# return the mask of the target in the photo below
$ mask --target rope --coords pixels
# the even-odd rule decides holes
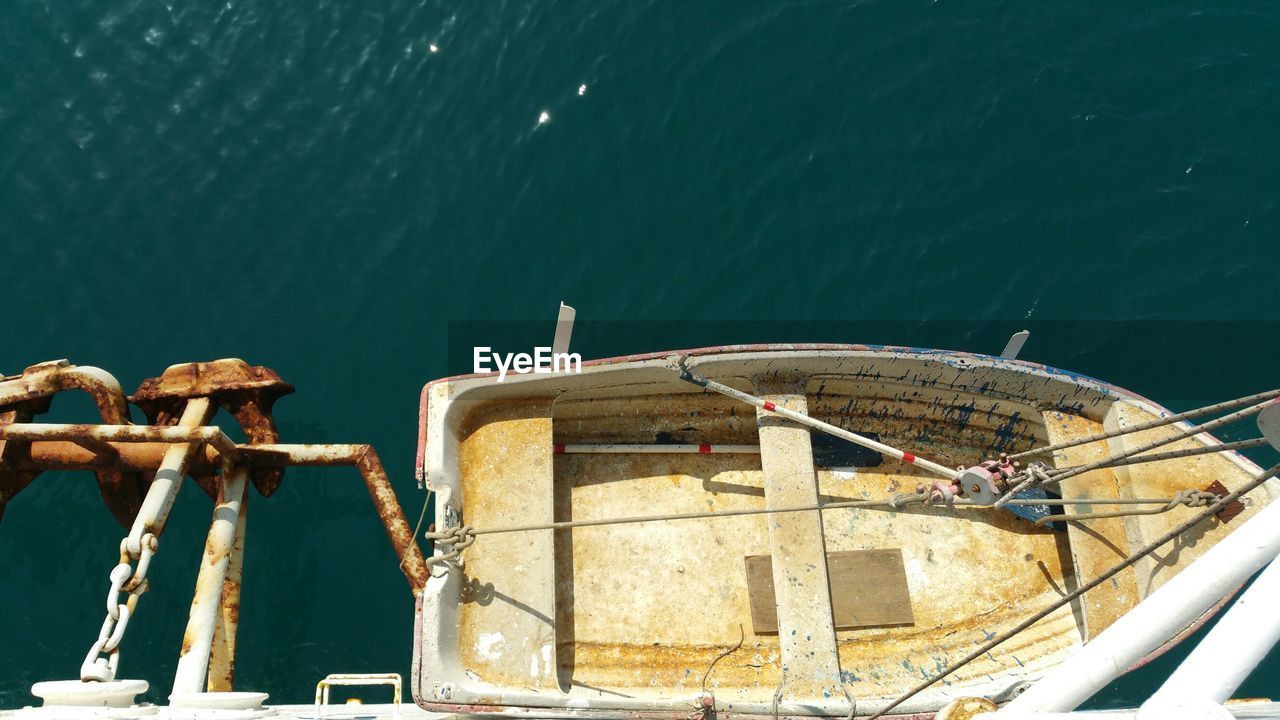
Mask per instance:
[[[847,685],[842,682],[841,689],[846,699],[849,703],[849,712],[845,719],[846,720],[853,720],[856,712],[856,701],[850,692]]]
[[[411,535],[411,538],[414,538],[416,544],[416,539],[424,521],[429,504],[433,494],[432,490],[428,488],[425,495],[419,518]],[[405,553],[400,563],[401,570],[403,570],[404,563],[408,560],[409,554]]]
[[[1059,482],[1095,469],[1099,469],[1113,462],[1129,458],[1152,449],[1158,448],[1176,441],[1210,431],[1258,413],[1271,403],[1267,401],[1234,412],[1200,426],[1194,426],[1180,430],[1175,433],[1143,444],[1106,459],[1076,467],[1054,476],[1053,482]]]
[[[455,559],[481,535],[486,535],[553,530],[698,519],[712,519],[730,517],[859,508],[885,508],[899,510],[906,506],[924,503],[925,493],[898,493],[887,499],[867,499],[778,508],[759,508],[717,511],[709,511],[556,522],[482,529],[477,529],[467,525],[457,526],[440,531],[428,531],[424,536],[438,545],[452,549],[445,554],[428,558],[428,564],[436,564]],[[1064,499],[1014,498],[1007,504],[1019,506],[1067,505],[1157,505],[1164,506],[1152,512],[1163,512],[1180,504],[1188,504],[1184,498],[1202,491],[1182,490],[1173,498],[1125,498],[1103,499],[1084,498]],[[984,508],[989,507],[962,499],[955,499],[952,504],[961,507]],[[1090,519],[1085,516],[1077,515],[1070,519]],[[1218,496],[1207,493],[1212,499]]]
[[[1280,388],[1260,393],[1202,407],[1181,413],[1168,416],[1130,427],[1046,446],[1032,449],[1011,455],[1009,459],[1014,460],[1033,455],[1042,454],[1093,442],[1114,438],[1122,435],[1160,427],[1184,420],[1196,418],[1213,413],[1280,397]]]
[[[544,530],[552,530],[682,520],[803,512],[853,508],[886,507],[897,509],[903,505],[923,502],[923,494],[905,495],[896,495],[891,499],[869,499],[776,508],[759,508],[717,511],[703,511],[641,516],[627,516],[616,518],[552,522],[546,523],[483,529],[466,529],[472,536]]]
[[[1099,461],[1073,467],[1053,474],[1051,479],[1039,482],[1060,482],[1093,470],[1113,467],[1115,463],[1128,459],[1147,451],[1184,439],[1207,432],[1256,414],[1271,404],[1271,399],[1222,416],[1201,426],[1193,426],[1179,430],[1173,434],[1156,439]],[[1004,504],[1003,500],[1037,482],[1035,475],[1028,473],[1027,477],[1011,489],[1009,493],[995,503],[998,508]],[[1111,435],[1134,433],[1136,429],[1129,429],[1122,433],[1116,433]],[[1215,452],[1220,448],[1214,447]],[[1140,425],[1134,428],[1144,427]]]
[[[1261,437],[1247,440],[1236,441],[1213,446],[1204,446],[1129,457],[1110,462],[1098,469],[1117,467],[1150,462],[1154,462],[1236,450],[1257,447],[1269,444],[1266,439]],[[1072,468],[1064,468],[1058,471],[1052,471],[1051,474],[1065,470]]]
[[[736,645],[718,655],[710,664],[702,679],[701,686],[704,698],[707,694],[706,682],[712,670],[719,661],[741,648],[745,639],[745,633],[742,625],[739,623],[740,638]]]
[[[1094,588],[1104,583],[1117,574],[1158,549],[1280,473],[1280,465],[1276,465],[1259,474],[1236,490],[1222,497],[1198,514],[1180,524],[1088,583],[1062,597],[1008,631],[987,642],[960,660],[950,665],[935,676],[922,682],[875,713],[867,720],[876,720],[917,694],[1003,643]]]
[[[1219,496],[1212,492],[1186,489],[1180,491],[1163,507],[1144,510],[1124,510],[1094,513],[1048,515],[1035,520],[1035,525],[1040,526],[1057,521],[1081,521],[1113,518],[1129,516],[1162,514],[1181,506],[1192,508],[1199,507],[1205,507],[1217,500]]]
[[[1050,480],[1050,468],[1038,462],[1029,464],[1027,468],[1023,471],[1024,479],[1014,485],[1001,497],[993,505],[998,508],[1010,503],[1016,495],[1034,484],[1043,484]]]
[[[441,545],[452,548],[449,552],[431,557],[426,559],[426,564],[431,565],[448,562],[457,558],[461,555],[461,551],[474,544],[476,532],[469,526],[463,525],[446,529],[442,531],[430,531],[424,534],[426,538],[433,541],[437,545]]]

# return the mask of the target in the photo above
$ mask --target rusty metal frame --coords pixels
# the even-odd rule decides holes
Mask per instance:
[[[413,594],[419,596],[429,577],[428,566],[376,450],[370,445],[339,444],[329,445],[235,445],[217,426],[174,427],[16,423],[0,427],[0,439],[14,439],[32,442],[31,464],[42,468],[97,469],[106,466],[155,469],[170,451],[190,444],[199,468],[221,461],[220,494],[201,567],[175,681],[175,692],[198,692],[204,686],[210,691],[231,690],[234,674],[235,635],[239,613],[240,569],[243,555],[245,478],[250,469],[295,466],[353,466],[359,471]],[[140,514],[134,530],[155,525]],[[100,444],[101,449],[85,450],[86,442]],[[227,494],[241,496],[232,503]]]
[[[0,427],[0,440],[16,439],[32,442],[31,458],[22,466],[50,469],[93,469],[111,466],[153,470],[161,464],[155,460],[174,444],[198,444],[193,467],[205,467],[228,460],[234,465],[242,464],[249,469],[295,466],[353,466],[359,470],[395,550],[403,571],[415,594],[423,587],[429,574],[423,557],[414,540],[410,526],[376,450],[369,444],[304,444],[236,445],[216,426],[174,427],[32,423],[14,423]],[[86,450],[84,442],[98,443],[98,450]]]
[[[286,466],[353,466],[359,471],[415,597],[420,595],[429,577],[428,567],[378,454],[370,445],[277,445],[278,435],[269,411],[276,398],[293,390],[268,368],[252,367],[238,359],[172,366],[162,376],[145,381],[136,396],[127,399],[116,380],[104,371],[58,361],[32,366],[19,376],[0,376],[0,508],[44,470],[89,470],[98,474],[105,500],[118,521],[131,529],[122,546],[136,552],[143,534],[160,535],[184,476],[191,476],[216,502],[175,678],[174,693],[230,691],[232,687],[244,544],[248,479],[265,496],[275,491]],[[94,396],[103,424],[33,423],[34,416],[47,411],[53,394],[79,388]],[[238,445],[209,420],[220,407],[237,420],[250,442]],[[151,425],[130,425],[129,400],[143,409]],[[155,476],[148,488],[142,481],[143,474]],[[132,494],[125,480],[136,479]]]
[[[112,443],[144,443],[148,442],[175,443],[198,443],[210,445],[221,457],[236,459],[241,455],[235,443],[217,426],[199,426],[193,427],[171,426],[165,427],[153,426],[35,423],[17,423],[0,427],[0,439],[13,439],[29,441],[58,440],[67,440],[86,448],[98,455],[110,458],[119,457],[119,452]]]

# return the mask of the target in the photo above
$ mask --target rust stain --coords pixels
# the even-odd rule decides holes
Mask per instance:
[[[1239,499],[1230,503],[1225,506],[1214,515],[1224,524],[1228,523],[1243,512],[1246,506]],[[1204,488],[1205,491],[1211,492],[1221,498],[1231,493],[1221,482],[1215,480]]]
[[[378,455],[371,446],[358,446],[358,454],[355,463],[361,474],[372,501],[392,545],[401,568],[415,594],[420,593],[429,578],[429,571],[415,537]]]
[[[130,423],[127,401],[117,381],[108,374],[94,368],[79,368],[62,359],[28,367],[21,375],[0,381],[0,426],[18,422],[31,422],[35,417],[48,411],[53,395],[72,389],[86,392],[93,398],[103,423],[117,425]],[[129,527],[140,506],[146,485],[142,474],[108,465],[96,469],[100,493],[110,512],[123,527]],[[33,481],[42,468],[32,466],[31,442],[16,440],[0,440],[0,518],[8,500]],[[24,470],[14,469],[23,465],[28,467]]]
[[[250,445],[273,444],[279,441],[279,434],[271,413],[275,402],[281,397],[294,392],[294,387],[283,381],[271,368],[252,366],[240,359],[222,359],[217,361],[188,363],[171,366],[161,376],[144,380],[129,400],[143,410],[152,425],[172,424],[187,400],[196,397],[207,397],[234,417],[241,427]],[[278,490],[284,471],[278,468],[257,468],[250,474],[253,484],[263,496],[269,496]],[[216,483],[206,474],[199,483],[207,494]]]

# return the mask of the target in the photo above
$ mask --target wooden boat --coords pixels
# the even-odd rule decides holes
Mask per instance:
[[[963,353],[876,346],[775,345],[722,347],[588,362],[578,374],[454,377],[424,388],[418,472],[436,494],[436,531],[467,525],[480,531],[573,521],[577,527],[482,534],[454,560],[436,563],[420,600],[411,685],[420,706],[436,711],[567,716],[686,718],[695,711],[758,716],[864,716],[1111,567],[1199,511],[1185,506],[1159,513],[1038,526],[1004,507],[921,505],[858,507],[779,513],[732,514],[906,495],[935,479],[917,466],[885,457],[854,468],[818,467],[809,429],[680,380],[680,362],[699,375],[951,467],[967,467],[994,457],[1142,423],[1169,413],[1149,400],[1101,381],[1037,364]],[[1003,702],[1098,634],[1280,493],[1273,480],[1224,511],[894,710],[928,716],[954,697],[976,696]],[[1237,452],[1223,452],[1091,471],[1061,483],[1063,499],[1092,498],[1097,504],[1061,505],[1068,515],[1118,509],[1106,499],[1169,498],[1184,489],[1239,488],[1260,470]],[[1077,466],[1189,427],[1179,424],[1066,449],[1040,458],[1050,467]],[[561,444],[758,444],[760,453],[555,453]],[[584,527],[583,521],[711,512],[722,516]],[[1220,441],[1205,433],[1167,445],[1163,450],[1216,446]]]

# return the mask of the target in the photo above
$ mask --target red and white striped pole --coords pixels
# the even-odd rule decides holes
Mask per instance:
[[[555,444],[552,451],[556,454],[760,454],[759,445],[719,444],[703,443],[699,444],[685,443],[661,444],[615,444]]]
[[[778,415],[787,419],[881,453],[900,460],[905,463],[916,465],[952,481],[959,475],[958,471],[919,457],[909,452],[898,449],[804,414],[796,412],[714,381],[693,374],[682,365],[679,369],[682,380]]]

